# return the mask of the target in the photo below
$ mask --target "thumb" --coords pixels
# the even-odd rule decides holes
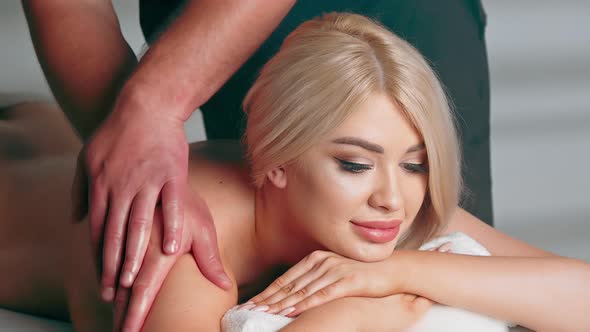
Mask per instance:
[[[72,214],[73,223],[79,222],[87,215],[89,204],[88,206],[89,199],[88,195],[89,191],[88,178],[84,159],[85,149],[82,149],[78,156],[75,174],[72,185],[71,190]]]
[[[201,223],[209,223],[209,225],[204,225],[204,227],[197,227],[198,231],[193,234],[192,253],[201,272],[208,279],[215,284],[223,289],[228,289],[232,287],[232,281],[226,273],[220,258],[216,234],[216,232],[212,221],[209,217],[208,220],[201,221]]]

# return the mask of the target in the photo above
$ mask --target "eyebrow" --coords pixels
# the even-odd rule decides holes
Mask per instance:
[[[345,144],[358,146],[367,150],[378,153],[383,154],[385,149],[379,145],[357,137],[342,137],[332,140],[332,143],[339,144]],[[410,147],[406,152],[407,153],[416,152],[425,149],[425,144],[422,142]]]

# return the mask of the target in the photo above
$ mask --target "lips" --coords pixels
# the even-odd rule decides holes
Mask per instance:
[[[360,236],[366,240],[373,243],[384,243],[389,242],[395,239],[399,232],[402,221],[398,220],[394,220],[390,221],[351,221],[354,231]]]
[[[379,229],[385,229],[398,227],[403,222],[400,220],[392,220],[390,221],[350,221],[354,224],[363,227]]]

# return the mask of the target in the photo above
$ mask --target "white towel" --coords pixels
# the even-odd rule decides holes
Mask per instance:
[[[435,304],[423,316],[409,331],[414,332],[432,332],[436,331],[471,332],[475,331],[482,332],[508,332],[508,323],[458,308]],[[221,320],[222,332],[272,332],[277,331],[291,322],[293,318],[260,312],[256,312],[248,310],[236,310],[237,306],[228,311]],[[475,240],[463,233],[457,232],[442,237],[436,238],[421,246],[420,251],[438,247],[446,242],[450,242],[450,252],[458,254],[464,254],[484,256],[490,256],[489,251]]]

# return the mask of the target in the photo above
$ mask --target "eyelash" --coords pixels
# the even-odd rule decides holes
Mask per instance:
[[[364,172],[364,171],[373,169],[373,166],[371,165],[364,164],[352,162],[336,158],[340,164],[342,169],[345,171],[357,174]],[[426,165],[422,163],[421,164],[407,163],[400,164],[410,173],[424,174],[428,174],[428,169]]]

